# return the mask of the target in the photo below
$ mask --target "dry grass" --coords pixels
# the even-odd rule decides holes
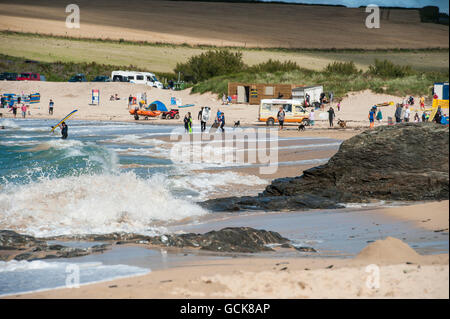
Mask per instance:
[[[181,45],[140,45],[110,41],[73,40],[47,36],[38,36],[27,34],[4,33],[0,34],[1,43],[0,52],[2,54],[47,62],[95,62],[100,64],[123,65],[132,65],[157,72],[172,72],[177,62],[184,62],[190,57],[206,50],[206,47],[193,47]],[[253,65],[272,59],[283,61],[292,60],[302,67],[315,70],[321,70],[329,63],[333,61],[354,61],[357,67],[366,70],[375,59],[387,59],[401,65],[408,64],[417,70],[430,71],[448,71],[449,59],[448,50],[398,51],[400,52],[384,51],[354,52],[346,51],[325,52],[321,51],[298,51],[263,49],[259,50],[253,49],[242,49],[244,62],[249,65]]]

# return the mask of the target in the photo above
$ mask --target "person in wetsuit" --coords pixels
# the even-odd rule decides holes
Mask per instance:
[[[61,133],[62,137],[60,138],[65,139],[68,137],[68,127],[65,122],[62,122],[60,127],[61,129]]]

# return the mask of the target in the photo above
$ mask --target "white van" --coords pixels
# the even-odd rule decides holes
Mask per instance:
[[[300,123],[309,121],[309,113],[303,106],[303,100],[285,99],[262,99],[261,102],[259,112],[259,121],[264,122],[269,126],[271,126],[278,122],[277,115],[281,107],[283,107],[285,114],[285,123]]]
[[[122,79],[126,78],[130,83],[143,84],[158,88],[163,88],[163,83],[159,82],[154,73],[147,72],[125,71],[113,71],[111,75],[112,81],[122,81]]]
[[[297,100],[301,100],[304,101],[307,94],[309,97],[309,105],[311,106],[315,104],[313,103],[319,103],[320,99],[320,96],[323,92],[323,86],[311,86],[307,87],[299,87],[292,89],[292,98]]]

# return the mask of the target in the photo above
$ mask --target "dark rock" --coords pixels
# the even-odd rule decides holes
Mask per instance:
[[[32,257],[32,253],[21,253],[23,254],[16,255],[14,258],[14,259],[19,261],[22,260],[27,260],[31,258]]]
[[[382,126],[372,130],[368,130],[343,142],[338,152],[325,164],[304,171],[302,176],[277,179],[267,186],[264,192],[255,197],[234,197],[209,200],[200,204],[204,207],[216,211],[265,210],[292,210],[340,208],[339,203],[354,202],[369,202],[373,200],[400,200],[407,201],[444,200],[449,198],[449,127],[432,123],[407,123],[402,125]]]
[[[331,209],[342,208],[344,207],[329,199],[316,195],[308,194],[300,194],[293,196],[269,196],[261,195],[254,197],[246,196],[248,197],[234,197],[213,199],[200,203],[200,205],[213,211],[228,211],[230,212],[244,210],[269,210],[273,211],[290,210],[322,209]]]
[[[316,253],[317,252],[314,248],[310,247],[295,247],[296,250],[303,252],[312,252]]]
[[[199,248],[205,250],[221,252],[230,252],[251,253],[265,251],[272,251],[272,249],[266,245],[273,244],[282,244],[290,241],[279,234],[275,232],[255,229],[247,227],[243,227],[233,228],[231,227],[222,229],[218,231],[211,231],[204,234],[195,234],[193,233],[177,235],[166,235],[150,238],[149,242],[154,245],[177,247],[190,247]]]
[[[32,236],[24,235],[18,233],[14,231],[8,230],[0,230],[0,247],[12,247],[16,249],[19,248],[35,246],[38,244],[43,243],[43,241],[39,240]]]
[[[279,179],[272,182],[263,193],[264,196],[295,196],[299,194],[309,193],[325,197],[336,202],[366,202],[370,199],[397,200],[441,200],[449,198],[449,128],[445,126],[431,123],[411,123],[403,125],[382,126],[375,129],[366,131],[343,142],[338,152],[324,165],[307,170],[300,177]]]
[[[46,240],[38,239],[32,236],[19,234],[13,231],[7,230],[0,230],[0,251],[4,251],[0,255],[0,260],[8,260],[12,259],[19,260],[29,260],[27,261],[43,259],[64,258],[70,258],[88,255],[94,253],[102,253],[110,246],[105,244],[101,245],[97,245],[87,249],[68,247],[59,244],[47,245]],[[18,254],[19,250],[25,250],[25,252]]]

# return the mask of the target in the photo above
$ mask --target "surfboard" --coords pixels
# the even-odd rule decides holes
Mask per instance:
[[[202,112],[202,121],[207,122],[209,120],[210,114],[210,109],[209,107],[205,107]]]
[[[59,122],[58,123],[58,124],[52,127],[51,132],[53,132],[61,123],[65,121],[69,118],[75,113],[78,111],[76,110],[73,111],[67,115]]]

